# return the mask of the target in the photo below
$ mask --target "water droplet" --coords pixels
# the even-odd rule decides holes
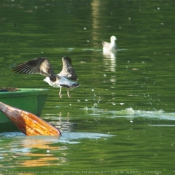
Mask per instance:
[[[124,105],[124,103],[120,103],[120,105]]]
[[[97,107],[97,102],[96,104],[95,102],[93,107]]]
[[[86,107],[83,109],[87,111],[88,109],[88,107]]]
[[[131,108],[127,108],[126,111],[130,114],[134,114],[134,110]]]

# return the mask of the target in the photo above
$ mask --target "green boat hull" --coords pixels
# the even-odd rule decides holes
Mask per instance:
[[[0,92],[0,101],[11,106],[16,107],[21,109],[32,113],[38,116],[40,116],[46,100],[48,92],[48,89],[41,89],[23,88],[19,88],[19,91],[9,92]],[[0,110],[0,124],[3,124],[11,122]]]

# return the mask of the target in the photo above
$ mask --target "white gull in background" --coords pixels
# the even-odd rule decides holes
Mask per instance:
[[[111,36],[110,39],[111,42],[107,42],[103,41],[102,43],[103,47],[103,54],[108,54],[113,53],[117,51],[117,45],[115,41],[118,39],[114,36]]]

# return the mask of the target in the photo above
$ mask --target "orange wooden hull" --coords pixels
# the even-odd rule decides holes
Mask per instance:
[[[44,135],[47,136],[60,136],[61,134],[61,132],[51,125],[46,122],[35,115],[26,111],[7,105],[1,102],[0,103],[0,110],[16,125],[22,132],[28,136]]]

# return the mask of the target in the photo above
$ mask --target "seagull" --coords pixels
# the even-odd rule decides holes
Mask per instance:
[[[62,58],[62,60],[63,66],[61,71],[59,74],[55,74],[50,63],[47,58],[42,57],[38,58],[16,65],[13,69],[14,72],[21,74],[40,74],[47,77],[43,80],[46,82],[51,86],[55,87],[56,88],[60,88],[59,95],[61,99],[62,97],[62,92],[61,94],[62,87],[66,87],[67,89],[67,94],[70,99],[70,96],[69,89],[75,88],[79,86],[80,85],[76,82],[73,82],[76,81],[77,80],[77,76],[71,64],[71,58],[70,58],[66,56]],[[73,81],[70,80],[75,80]]]
[[[111,42],[110,43],[103,41],[102,43],[103,47],[103,51],[104,55],[106,53],[116,52],[117,48],[117,44],[114,42],[118,39],[114,36],[111,36],[110,39]]]

